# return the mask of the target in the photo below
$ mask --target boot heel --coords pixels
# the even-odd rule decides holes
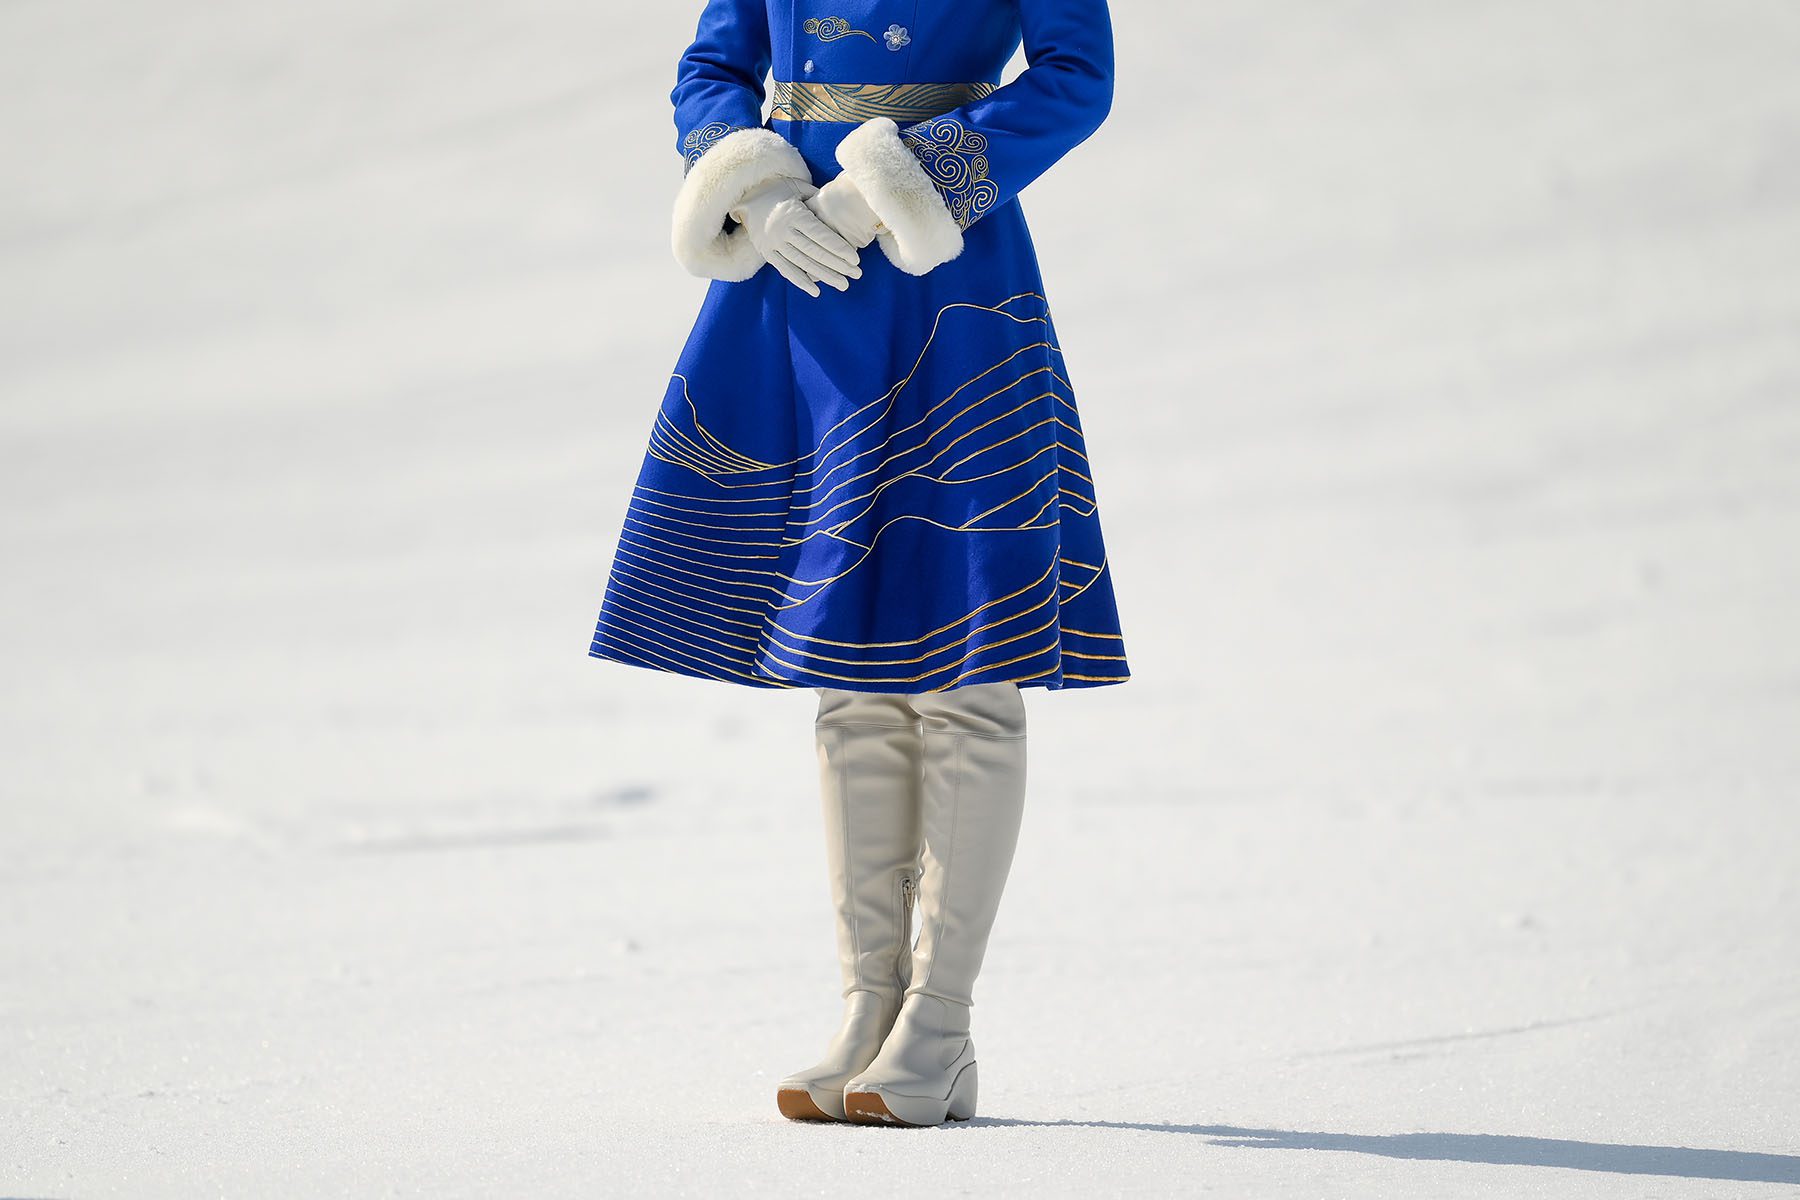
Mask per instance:
[[[949,1120],[961,1121],[971,1119],[976,1113],[978,1090],[978,1063],[971,1062],[959,1075],[950,1093],[948,1100],[947,1116]]]

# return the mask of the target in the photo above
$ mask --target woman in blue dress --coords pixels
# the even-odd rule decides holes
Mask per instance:
[[[672,220],[675,258],[691,272],[713,280],[660,407],[626,515],[590,652],[598,658],[756,687],[812,687],[819,695],[816,736],[845,1010],[823,1060],[778,1086],[779,1110],[792,1118],[933,1125],[974,1115],[978,1072],[969,1023],[972,993],[1017,841],[1025,788],[1024,688],[1092,687],[1124,682],[1128,673],[1081,423],[1017,193],[1101,125],[1112,100],[1112,43],[1106,0],[707,0],[671,96],[685,173]],[[1000,73],[1022,42],[1028,66],[1003,86]]]

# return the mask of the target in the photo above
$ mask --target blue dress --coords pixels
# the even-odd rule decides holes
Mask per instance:
[[[1113,48],[1105,0],[819,0],[819,9],[757,0],[708,0],[673,90],[678,148],[688,163],[676,219],[676,253],[691,269],[714,277],[649,434],[649,446],[626,512],[590,653],[604,659],[753,686],[915,693],[997,681],[1057,689],[1123,683],[1128,671],[1081,421],[1017,192],[1097,128],[1111,104]],[[890,231],[862,252],[863,277],[813,299],[762,263],[724,211],[748,189],[781,172],[822,183],[850,173]],[[999,75],[1022,39],[1029,66],[1004,87]]]

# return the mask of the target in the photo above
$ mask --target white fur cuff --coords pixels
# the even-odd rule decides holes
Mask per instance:
[[[920,276],[962,253],[963,232],[917,157],[901,139],[894,120],[880,116],[865,122],[841,140],[835,157],[887,230],[879,234],[880,245],[891,263],[908,273]]]
[[[765,262],[742,227],[725,230],[729,212],[755,191],[776,178],[793,178],[811,187],[811,173],[802,156],[793,146],[771,130],[757,128],[737,130],[716,141],[690,168],[678,193],[673,214],[672,247],[676,260],[693,275],[735,282],[749,279]]]

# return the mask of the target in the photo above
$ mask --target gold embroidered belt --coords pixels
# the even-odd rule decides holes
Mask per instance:
[[[878,117],[888,117],[899,123],[926,120],[994,92],[995,85],[987,83],[913,83],[885,84],[774,81],[771,120],[859,123]]]

